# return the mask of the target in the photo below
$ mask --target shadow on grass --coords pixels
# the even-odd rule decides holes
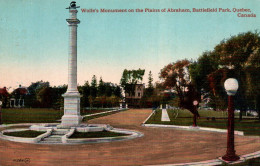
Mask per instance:
[[[125,136],[128,134],[118,133],[106,131],[101,131],[99,132],[76,132],[70,137],[68,138],[93,138],[108,137],[116,137],[121,136]]]

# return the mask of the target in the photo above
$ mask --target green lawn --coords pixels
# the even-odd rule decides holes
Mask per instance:
[[[46,109],[42,108],[31,108],[33,109],[27,108],[23,108],[21,109],[2,109],[2,118],[3,124],[22,123],[48,123],[57,122],[57,120],[61,119],[61,118],[63,114],[63,110]]]
[[[2,109],[2,118],[3,124],[7,124],[24,123],[57,123],[57,120],[60,120],[64,113],[64,111],[63,110],[59,110],[43,108],[24,108],[20,109]],[[91,110],[87,110],[82,113],[82,115],[85,115],[97,113],[108,111],[110,111],[111,110],[103,109],[95,109]],[[84,118],[83,121],[85,121],[96,118],[113,114],[120,112],[121,111],[116,111],[114,112],[106,113]]]
[[[9,132],[4,133],[4,135],[18,137],[19,137],[34,138],[46,132],[42,132],[30,130],[26,130],[24,131]]]
[[[121,136],[125,136],[128,134],[118,133],[106,131],[101,131],[99,132],[76,132],[70,137],[68,138],[93,138],[108,137],[114,137]]]
[[[175,111],[171,110],[167,110],[169,117],[172,120],[169,122],[162,122],[161,119],[161,110],[156,110],[155,114],[152,116],[150,118],[146,123],[149,124],[161,124],[172,125],[191,126],[193,123],[193,118],[192,120],[193,115],[187,110],[178,110],[178,116],[176,119],[176,109]],[[203,127],[208,127],[226,129],[227,127],[227,114],[222,112],[208,111],[203,110],[199,111],[201,118],[197,120],[197,125]],[[257,119],[246,119],[241,121],[241,122],[237,119],[235,119],[235,130],[244,131],[245,136],[246,135],[260,135],[260,121]],[[214,117],[216,118],[211,118]]]

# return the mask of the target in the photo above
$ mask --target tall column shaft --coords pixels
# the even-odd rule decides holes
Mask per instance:
[[[61,128],[67,128],[76,126],[80,125],[82,118],[80,115],[80,95],[77,88],[77,27],[80,22],[77,18],[77,12],[76,8],[70,8],[69,12],[71,17],[65,21],[67,21],[69,28],[69,40],[68,71],[68,87],[67,92],[63,95],[64,99],[64,114],[62,118]]]
[[[78,10],[70,10],[71,16],[71,18],[67,20],[69,27],[69,49],[68,74],[68,86],[67,93],[78,93],[77,86],[77,27],[80,22],[76,17],[77,11]]]
[[[70,30],[69,41],[69,53],[68,76],[68,87],[67,92],[78,92],[77,87],[77,25],[69,25]]]

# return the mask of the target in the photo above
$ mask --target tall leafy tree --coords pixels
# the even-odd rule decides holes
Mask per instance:
[[[147,97],[151,97],[152,96],[154,91],[153,82],[153,77],[151,71],[149,71],[148,78],[148,86],[145,90],[144,96]]]
[[[90,86],[88,81],[86,81],[83,86],[79,87],[79,92],[80,92],[82,96],[81,101],[81,106],[84,107],[88,107],[89,105],[89,101],[88,97],[90,96]]]
[[[9,94],[6,87],[2,88],[4,89],[0,89],[0,93],[1,91],[0,96],[0,101],[4,102],[2,103],[2,107],[5,108],[7,107],[8,98]]]
[[[144,69],[140,69],[140,68],[137,70],[129,70],[125,69],[123,72],[120,82],[121,85],[124,89],[126,93],[130,94],[131,97],[134,93],[136,84],[141,83],[141,82],[143,79],[143,78],[145,71]]]
[[[90,92],[90,94],[94,99],[97,95],[97,79],[95,75],[93,75],[91,83]]]
[[[247,95],[246,96],[247,92],[248,86],[247,88],[249,78],[246,69],[250,66],[259,64],[258,55],[259,55],[260,41],[260,37],[258,32],[252,33],[254,32],[245,32],[247,33],[243,33],[233,36],[232,36],[228,39],[224,40],[217,45],[212,53],[218,57],[219,57],[219,61],[223,68],[224,67],[234,70],[236,73],[236,78],[238,79],[239,83],[239,89],[237,93],[238,99],[241,101],[237,103],[237,107],[241,110],[240,113],[240,120],[242,120],[242,112],[244,112],[247,108],[249,104],[248,102]],[[215,80],[213,79],[211,78],[211,80]]]
[[[45,87],[41,88],[37,94],[37,99],[39,103],[39,106],[43,108],[48,108],[52,107],[53,102],[52,97],[53,93],[53,89],[50,87]]]
[[[119,87],[117,84],[114,90],[113,95],[119,98],[121,98],[122,97],[120,85]]]
[[[113,84],[109,83],[105,83],[105,94],[108,98],[109,97],[113,94],[113,91],[115,87],[114,88]]]
[[[32,84],[27,88],[28,92],[28,95],[25,96],[25,105],[28,107],[40,107],[40,104],[38,100],[37,101],[37,96],[40,90],[47,87],[50,87],[49,82],[45,82],[41,80],[42,81],[38,81],[34,83],[30,83]]]
[[[105,95],[105,91],[106,89],[105,85],[102,79],[102,78],[101,76],[99,81],[98,88],[98,96],[104,96]]]
[[[171,63],[167,65],[162,69],[160,73],[160,78],[164,81],[162,82],[164,87],[170,89],[175,89],[179,98],[179,106],[183,108],[188,109],[194,116],[194,125],[196,125],[196,118],[200,116],[197,110],[198,104],[200,100],[200,97],[191,81],[189,72],[188,68],[191,62],[185,59],[175,62],[176,63]]]
[[[52,89],[52,94],[51,96],[52,100],[53,104],[52,102],[52,107],[56,109],[61,109],[59,108],[63,107],[64,103],[64,97],[63,99],[62,94],[64,94],[66,92],[67,88],[67,86],[65,85],[61,85],[63,86],[56,86],[58,87],[54,86]]]
[[[153,77],[151,71],[149,71],[148,80],[148,88],[153,88]]]
[[[210,91],[208,77],[208,75],[217,70],[219,65],[218,58],[216,58],[212,52],[205,52],[198,58],[197,62],[194,62],[189,65],[189,69],[191,77],[195,86],[196,87],[198,92],[203,92],[202,90],[204,90],[204,92],[208,92]]]

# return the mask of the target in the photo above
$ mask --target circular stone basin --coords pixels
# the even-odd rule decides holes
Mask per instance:
[[[2,130],[0,133],[0,139],[3,139],[11,141],[28,143],[41,144],[75,144],[94,143],[111,142],[116,141],[127,140],[144,136],[141,132],[133,131],[124,129],[114,128],[109,125],[103,124],[83,124],[79,126],[75,127],[65,128],[59,128],[59,124],[41,124],[37,125],[33,125],[28,128],[15,128]],[[18,132],[29,131],[27,130],[43,132],[43,134],[41,134],[36,137],[32,138],[12,136],[5,135],[5,133]],[[102,137],[82,138],[84,137],[78,138],[69,138],[75,133],[80,133],[86,135],[82,133],[89,133],[93,134],[93,132],[102,133]],[[103,135],[108,132],[108,137]],[[113,132],[113,136],[111,136],[111,132]],[[106,132],[101,132],[105,130]]]

